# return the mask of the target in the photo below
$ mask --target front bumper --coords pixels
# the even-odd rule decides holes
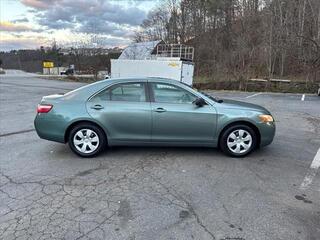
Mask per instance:
[[[258,127],[260,132],[261,139],[260,140],[260,147],[263,147],[268,145],[271,144],[275,136],[276,129],[275,122],[270,122],[272,123],[259,123]]]

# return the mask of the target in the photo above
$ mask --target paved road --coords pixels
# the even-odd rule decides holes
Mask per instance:
[[[302,95],[286,94],[211,92],[215,96],[232,98],[262,104],[272,111],[277,121],[277,134],[273,144],[256,152],[244,159],[234,159],[226,157],[217,150],[204,148],[129,148],[123,147],[109,149],[99,157],[92,159],[81,159],[72,154],[67,146],[39,139],[33,129],[33,121],[36,106],[42,96],[76,88],[83,84],[40,79],[32,75],[17,71],[8,71],[8,75],[1,76],[0,87],[0,239],[166,239],[210,239],[227,240],[236,239],[282,240],[320,239],[320,173],[310,167],[320,146],[320,98],[308,94],[302,102]],[[310,181],[302,190],[301,185],[308,176]]]

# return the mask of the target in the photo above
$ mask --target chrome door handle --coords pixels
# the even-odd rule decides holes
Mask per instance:
[[[100,105],[95,105],[91,107],[92,109],[99,110],[103,109],[104,107]]]
[[[154,110],[156,111],[154,112],[163,113],[161,112],[165,112],[167,111],[163,108],[158,108]]]

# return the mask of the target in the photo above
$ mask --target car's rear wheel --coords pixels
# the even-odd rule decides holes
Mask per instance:
[[[223,152],[230,156],[235,157],[243,157],[249,154],[256,148],[257,144],[257,137],[255,132],[253,129],[246,125],[242,125],[238,124],[240,125],[234,125],[225,130],[222,135],[220,141],[220,147]]]
[[[88,123],[84,123],[82,124],[76,125],[70,132],[68,141],[70,147],[73,152],[82,157],[93,157],[97,155],[105,148],[106,144],[106,138],[104,133],[103,130],[96,126],[92,124]]]

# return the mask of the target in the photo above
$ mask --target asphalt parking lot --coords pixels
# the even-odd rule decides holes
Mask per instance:
[[[7,75],[1,76],[0,87],[0,239],[126,239],[130,240],[169,239],[267,240],[276,239],[292,240],[305,239],[316,240],[320,239],[320,174],[318,170],[320,139],[320,97],[313,95],[231,92],[209,92],[215,96],[222,98],[230,98],[260,104],[268,108],[276,118],[277,132],[273,144],[257,151],[248,157],[241,159],[228,158],[216,149],[200,148],[136,148],[122,147],[109,149],[99,157],[92,159],[82,159],[71,153],[68,146],[39,139],[34,130],[33,121],[37,104],[43,95],[65,92],[83,85],[79,83],[46,80],[18,71],[8,71]]]

